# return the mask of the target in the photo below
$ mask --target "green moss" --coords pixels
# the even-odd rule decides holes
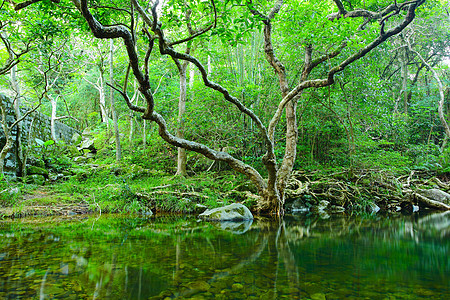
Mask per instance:
[[[25,177],[25,183],[32,184],[40,185],[44,185],[45,183],[45,177],[43,175],[37,174],[33,174]]]
[[[31,175],[35,174],[39,175],[43,175],[46,178],[48,178],[49,174],[48,170],[45,169],[40,167],[34,166],[31,166],[27,167],[27,174]]]

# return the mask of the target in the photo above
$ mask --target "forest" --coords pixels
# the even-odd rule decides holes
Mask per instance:
[[[449,81],[450,3],[442,0],[324,0],[168,0],[164,1],[122,0],[2,0],[0,12],[0,93],[12,100],[15,121],[8,122],[5,100],[2,100],[0,170],[2,174],[0,201],[3,215],[26,215],[51,210],[55,212],[68,207],[76,211],[193,212],[200,206],[213,207],[238,202],[261,214],[280,216],[292,210],[313,209],[324,205],[336,211],[412,210],[417,203],[444,210],[450,209],[448,204],[431,200],[420,191],[437,188],[449,192],[450,152],[448,116],[450,103]],[[50,116],[51,137],[47,139],[31,136],[40,128],[22,128],[24,118],[37,112]],[[63,141],[54,131],[57,121],[78,130],[70,141]],[[14,154],[18,163],[13,176],[7,175],[5,160]]]

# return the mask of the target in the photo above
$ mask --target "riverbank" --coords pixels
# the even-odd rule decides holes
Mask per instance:
[[[218,172],[207,172],[187,177],[178,177],[159,171],[148,170],[138,166],[97,165],[93,164],[71,170],[65,174],[44,180],[44,185],[33,183],[24,183],[17,180],[3,181],[0,193],[0,217],[20,217],[34,215],[68,215],[92,213],[114,213],[118,212],[147,214],[154,213],[173,213],[194,214],[206,208],[213,208],[236,202],[246,205],[253,213],[257,213],[256,204],[258,197],[252,184],[241,175],[226,171]],[[286,191],[286,214],[303,212],[348,213],[357,214],[384,211],[392,213],[403,212],[409,213],[421,209],[447,210],[450,204],[450,184],[446,173],[412,171],[403,175],[394,174],[384,170],[343,169],[334,172],[320,171],[312,172],[294,171]],[[436,206],[435,199],[428,197],[427,191],[439,191],[444,198],[438,200],[442,207]]]

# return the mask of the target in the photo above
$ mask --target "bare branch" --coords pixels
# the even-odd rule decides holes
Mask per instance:
[[[398,6],[396,1],[392,4],[386,7],[382,10],[378,12],[375,12],[364,9],[358,9],[351,11],[346,11],[342,4],[341,0],[334,0],[337,6],[339,11],[336,13],[332,13],[326,17],[331,21],[335,21],[333,20],[338,19],[341,17],[348,18],[346,17],[355,18],[363,17],[372,20],[381,20],[380,23],[383,22],[394,14],[398,14],[398,12],[402,10],[407,9],[409,5],[420,5],[425,1],[421,0],[406,1]]]
[[[12,4],[13,4],[15,12],[16,11],[17,11],[24,8],[28,7],[28,6],[38,2],[42,1],[44,0],[29,0],[19,3],[15,3],[12,1],[9,2]],[[60,2],[60,0],[50,0],[51,2],[59,4]]]
[[[187,10],[190,12],[186,14],[186,16],[188,23],[188,29],[190,36],[188,37],[168,44],[169,46],[173,46],[179,44],[192,40],[197,37],[207,32],[211,29],[216,27],[217,23],[217,11],[214,0],[210,0],[212,4],[214,13],[214,18],[213,23],[208,26],[204,28],[199,29],[195,31],[192,28],[190,20],[190,16],[191,10]]]
[[[123,91],[117,88],[110,84],[111,83],[106,82],[106,86],[107,85],[122,95],[122,96],[126,102],[128,108],[134,111],[141,113],[145,113],[146,111],[144,107],[140,107],[133,104],[132,103],[126,92]]]
[[[271,11],[269,12],[268,17],[269,20],[273,19],[275,16],[280,10],[283,4],[283,0],[278,0],[275,4]]]
[[[72,119],[76,121],[77,122],[81,122],[76,118],[72,116],[68,115],[66,116],[64,116],[56,117],[55,120],[70,119]]]
[[[171,46],[187,42],[188,41],[192,40],[197,37],[207,32],[215,26],[212,24],[207,27],[202,29],[201,30],[196,32],[192,35],[186,38],[173,42],[169,43],[169,46]]]
[[[22,50],[20,53],[16,54],[13,49],[8,39],[0,32],[0,38],[5,46],[8,54],[8,59],[2,64],[4,65],[0,67],[0,75],[2,75],[6,73],[14,66],[19,63],[20,59],[20,57],[29,51],[29,46],[27,43],[26,48],[27,49]]]

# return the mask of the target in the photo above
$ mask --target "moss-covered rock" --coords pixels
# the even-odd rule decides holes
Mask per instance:
[[[27,175],[25,178],[25,182],[29,184],[44,185],[46,180],[44,176],[39,174],[33,174],[31,175]]]
[[[80,155],[80,153],[76,146],[74,145],[70,145],[68,146],[67,147],[67,152],[70,157],[75,157]]]
[[[32,175],[41,175],[48,179],[49,175],[49,171],[41,167],[34,166],[30,166],[28,167],[27,168],[27,174]]]
[[[32,165],[37,167],[45,169],[45,162],[41,159],[36,159],[36,160],[32,162]]]

